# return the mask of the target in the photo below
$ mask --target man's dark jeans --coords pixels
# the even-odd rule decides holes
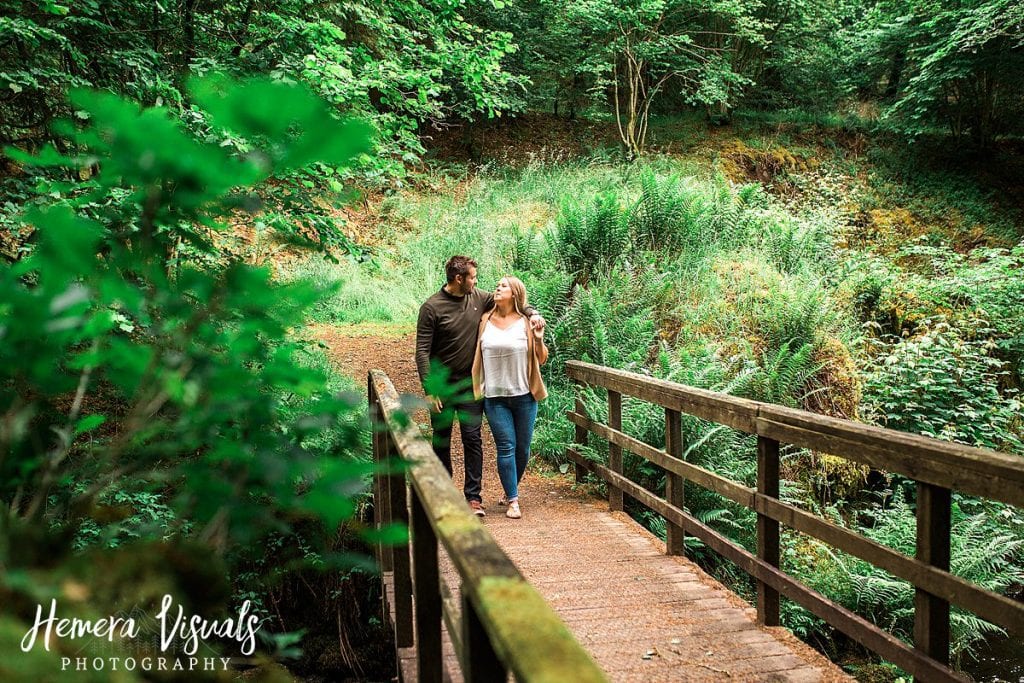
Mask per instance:
[[[454,421],[458,420],[464,455],[464,494],[467,501],[481,501],[481,491],[483,460],[481,431],[483,408],[483,401],[468,401],[454,404],[454,418],[451,405],[447,403],[441,413],[430,413],[434,450],[451,476],[452,472],[450,440]]]

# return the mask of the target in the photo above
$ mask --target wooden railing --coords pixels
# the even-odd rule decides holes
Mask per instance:
[[[667,553],[682,555],[684,534],[692,534],[757,580],[757,608],[759,620],[768,625],[779,625],[779,595],[792,600],[890,662],[924,681],[964,680],[949,667],[949,610],[952,603],[1016,634],[1024,634],[1024,604],[982,588],[950,573],[951,489],[1024,508],[1024,459],[1017,457],[740,398],[572,360],[567,365],[567,375],[576,382],[608,390],[608,424],[602,424],[589,418],[580,399],[568,417],[576,426],[575,443],[586,444],[589,432],[609,442],[609,466],[591,462],[573,448],[566,452],[576,465],[577,479],[588,469],[608,483],[610,507],[622,510],[624,492],[667,519]],[[901,474],[917,481],[917,556],[910,557],[827,520],[779,500],[779,444],[789,444],[842,457],[884,471]],[[916,589],[913,649],[886,631],[780,571],[780,524],[818,539],[911,583]],[[681,413],[715,422],[757,436],[757,487],[751,488],[682,460]],[[755,555],[684,512],[683,481],[700,485],[757,513],[757,551]],[[623,394],[665,407],[666,443],[662,450],[624,434],[622,424]],[[664,499],[622,476],[622,449],[663,467],[667,477]]]
[[[488,683],[504,681],[511,672],[519,682],[605,682],[605,676],[542,597],[526,581],[480,520],[475,518],[430,445],[402,409],[395,388],[383,371],[371,370],[368,377],[368,400],[373,431],[372,444],[378,471],[374,484],[376,523],[381,526],[398,522],[410,525],[410,544],[378,547],[381,570],[392,573],[395,635],[398,648],[416,647],[417,680],[440,683],[443,673],[441,621],[443,617],[467,682]],[[461,607],[454,604],[439,571],[439,540],[461,580]]]

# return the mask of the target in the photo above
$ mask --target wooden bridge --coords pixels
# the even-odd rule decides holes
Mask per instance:
[[[371,370],[368,381],[374,455],[382,465],[374,490],[378,523],[406,522],[412,531],[409,545],[378,549],[386,584],[385,613],[395,632],[401,680],[504,682],[511,673],[518,681],[848,681],[842,671],[778,626],[780,595],[797,603],[922,682],[964,680],[948,666],[950,603],[1019,634],[1024,633],[1024,605],[949,574],[951,490],[1024,507],[1024,461],[1016,457],[739,398],[584,363],[570,361],[566,371],[571,380],[607,391],[607,423],[588,416],[580,399],[568,417],[576,426],[575,442],[585,444],[591,435],[609,442],[608,465],[595,463],[569,448],[578,479],[590,471],[608,483],[609,500],[589,499],[556,482],[529,496],[522,521],[491,514],[483,524],[473,516],[421,432],[401,410],[398,394],[384,372]],[[779,444],[789,444],[831,454],[917,480],[917,556],[907,556],[779,499]],[[780,569],[780,524],[876,565],[916,587],[914,647],[804,585]],[[754,489],[684,461],[681,424],[684,413],[758,436],[758,476]],[[705,488],[757,512],[757,553],[751,553],[684,512],[683,481]],[[759,589],[754,610],[683,557],[686,534],[691,534],[754,578]],[[659,449],[628,436],[622,426],[622,396],[655,403],[665,410],[666,443]],[[663,498],[639,486],[621,474],[624,449],[665,469],[667,481]],[[667,520],[667,542],[660,542],[622,513],[624,494],[640,502]]]

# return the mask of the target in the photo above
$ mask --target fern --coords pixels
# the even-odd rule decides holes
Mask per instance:
[[[870,617],[874,622],[908,641],[913,628],[915,591],[913,586],[860,559],[817,545],[819,552],[816,560],[800,572],[800,579],[846,606]],[[993,517],[986,513],[964,514],[958,505],[953,505],[954,520],[951,533],[951,572],[983,588],[1004,594],[1024,580],[1024,573],[1020,568],[1020,556],[1024,548],[1024,541],[1006,532]],[[916,544],[916,516],[900,487],[885,506],[876,504],[867,517],[874,522],[857,530],[865,536],[909,556],[914,556]],[[955,662],[970,654],[974,645],[987,636],[1002,633],[1002,629],[955,607],[951,612],[951,653]],[[833,522],[842,523],[834,515]]]
[[[611,271],[623,256],[629,244],[630,238],[628,215],[620,208],[618,195],[610,191],[597,195],[590,206],[582,207],[573,202],[565,203],[559,215],[552,236],[554,251],[561,265],[569,272],[575,275],[579,283],[586,285],[595,274]]]
[[[768,220],[759,221],[760,245],[767,259],[783,273],[796,273],[813,265],[820,269],[830,256],[829,236],[820,226],[797,220],[790,216],[773,213]]]
[[[643,246],[652,250],[663,249],[673,250],[678,248],[680,234],[678,229],[686,214],[688,196],[683,190],[678,175],[669,176],[662,182],[650,169],[645,169],[640,176],[641,194],[630,215],[630,221],[637,241]]]
[[[766,350],[761,355],[760,365],[748,369],[737,381],[736,393],[747,398],[797,408],[801,407],[807,399],[822,388],[814,386],[814,377],[825,365],[815,362],[813,357],[814,347],[810,344],[805,344],[793,351],[790,342],[787,341],[773,354]]]
[[[513,271],[518,272],[525,272],[535,265],[538,250],[536,246],[535,237],[532,233],[520,231],[518,229],[514,232],[512,245],[511,264]]]

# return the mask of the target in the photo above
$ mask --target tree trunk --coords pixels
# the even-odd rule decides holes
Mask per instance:
[[[906,59],[906,54],[904,50],[899,50],[893,55],[888,76],[886,87],[883,96],[887,98],[895,97],[898,92]]]
[[[724,101],[720,101],[706,106],[706,110],[708,121],[713,125],[723,125],[728,124],[731,120],[732,108]]]
[[[187,74],[191,62],[195,55],[195,11],[199,0],[184,0],[182,21],[184,34],[184,49],[182,55],[182,65],[183,69]]]
[[[239,57],[244,46],[248,33],[252,15],[254,8],[255,0],[248,0],[241,22],[241,26],[238,33],[235,38],[236,44],[232,51],[232,57]]]
[[[644,64],[627,51],[625,57],[623,68],[624,74],[617,67],[613,70],[614,100],[617,127],[627,160],[634,161],[642,155],[646,131],[647,111],[649,105],[648,90],[644,81]],[[620,88],[620,78],[622,83]]]

